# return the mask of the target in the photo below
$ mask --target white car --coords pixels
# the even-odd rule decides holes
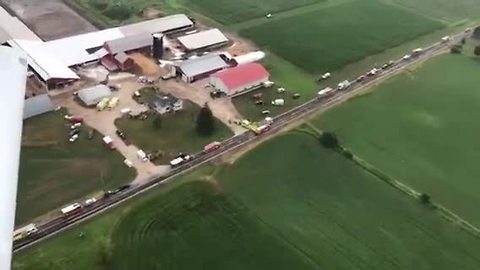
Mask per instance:
[[[277,91],[278,93],[282,93],[286,91],[285,88],[278,88]]]
[[[321,79],[325,79],[323,80],[330,78],[331,77],[331,73],[328,72],[324,74],[321,76]]]
[[[87,206],[91,205],[97,201],[96,198],[92,197],[93,198],[87,199],[84,203],[84,205]]]
[[[71,136],[69,140],[69,141],[73,143],[74,142],[80,137],[78,136],[80,135],[76,134],[72,136]]]

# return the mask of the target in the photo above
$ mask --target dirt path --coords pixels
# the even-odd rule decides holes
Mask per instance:
[[[179,98],[188,100],[200,106],[204,106],[207,102],[212,110],[213,115],[230,128],[234,134],[239,134],[244,132],[246,130],[241,127],[232,123],[233,120],[238,119],[242,119],[242,117],[233,104],[230,98],[211,99],[209,92],[210,91],[204,88],[208,81],[204,80],[198,81],[192,84],[188,84],[178,80],[170,80],[166,81],[160,80],[156,85],[162,92],[169,93]]]
[[[121,116],[120,110],[124,108],[129,108],[133,110],[142,109],[142,105],[137,104],[132,98],[131,99],[133,92],[144,86],[138,83],[130,81],[119,81],[118,83],[121,87],[120,91],[114,94],[120,98],[119,106],[112,110],[107,110],[99,112],[95,109],[84,108],[76,102],[71,94],[65,94],[54,98],[57,104],[67,108],[73,114],[78,115],[83,117],[86,124],[106,136],[109,136],[113,139],[117,149],[124,157],[132,162],[134,167],[137,171],[137,176],[133,183],[141,183],[147,181],[153,176],[157,176],[164,175],[169,172],[170,168],[169,166],[156,166],[150,162],[142,162],[137,156],[137,152],[139,149],[133,145],[126,145],[116,134],[116,128],[114,121]]]
[[[20,18],[26,23],[28,27],[44,40],[52,40],[60,38],[98,30],[94,26],[85,19],[79,15],[61,0],[0,0],[11,8],[16,14]]]

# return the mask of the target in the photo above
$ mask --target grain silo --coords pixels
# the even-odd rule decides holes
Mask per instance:
[[[164,47],[163,43],[164,35],[162,34],[154,34],[153,37],[154,38],[153,45],[153,57],[157,59],[161,59],[163,57]]]

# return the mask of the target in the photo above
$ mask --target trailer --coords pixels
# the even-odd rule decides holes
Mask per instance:
[[[65,216],[73,215],[73,214],[77,213],[81,210],[82,206],[78,203],[74,203],[61,209],[62,214]]]
[[[14,241],[16,241],[27,237],[37,232],[38,230],[38,229],[34,223],[27,225],[14,231],[13,238]]]
[[[184,162],[184,159],[182,157],[178,157],[170,161],[170,165],[172,168],[176,167],[180,165]]]
[[[275,106],[283,106],[285,103],[284,99],[276,99],[272,101],[271,104]]]
[[[330,87],[327,87],[323,89],[318,92],[318,96],[323,97],[330,96],[334,94],[335,93],[335,89],[334,89]]]
[[[221,144],[221,143],[217,141],[213,141],[215,142],[210,143],[205,146],[203,151],[206,153],[212,152],[213,151],[219,148],[220,148]]]

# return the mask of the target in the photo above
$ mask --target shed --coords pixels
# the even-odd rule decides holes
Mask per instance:
[[[116,54],[114,58],[117,63],[118,67],[123,71],[129,70],[129,69],[133,68],[134,64],[134,60],[128,56],[128,55],[123,52],[119,52],[121,53]]]
[[[268,81],[270,74],[261,64],[257,63],[249,63],[247,64],[239,65],[235,67],[220,71],[214,74],[210,78],[210,84],[217,90],[223,92],[228,95],[230,95],[247,90],[257,87]]]
[[[216,47],[224,45],[228,42],[228,39],[219,29],[215,28],[208,30],[199,32],[192,34],[179,37],[178,40],[183,47],[187,50],[190,51],[202,49],[212,47]]]
[[[78,91],[78,98],[87,106],[91,106],[95,105],[103,99],[106,98],[110,97],[112,94],[110,88],[105,85],[101,84],[96,86],[84,89]]]
[[[23,119],[27,119],[32,117],[46,113],[54,110],[54,106],[50,98],[47,94],[42,94],[44,95],[40,95],[26,99],[24,102],[24,112]]]
[[[229,64],[219,55],[213,54],[209,54],[197,58],[185,61],[180,64],[178,68],[182,76],[182,80],[186,82],[192,82],[199,79],[206,77],[215,72],[223,69],[229,67]]]

